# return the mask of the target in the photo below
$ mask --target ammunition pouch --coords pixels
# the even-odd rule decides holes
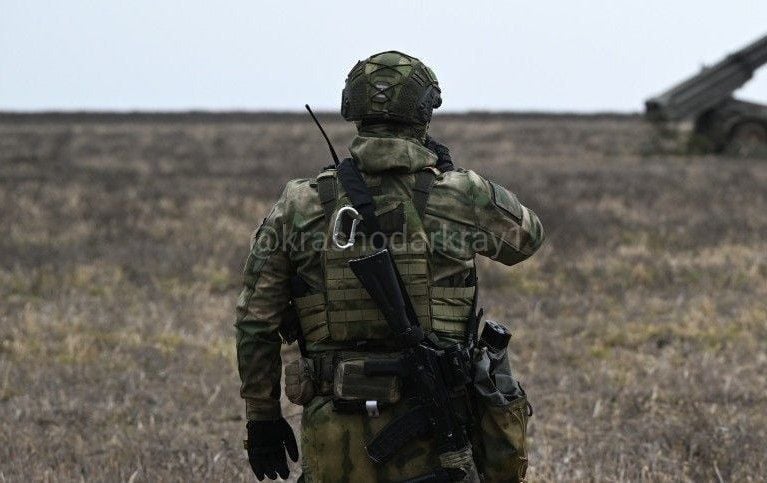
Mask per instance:
[[[377,401],[380,403],[393,404],[399,401],[401,397],[401,383],[397,375],[382,375],[370,376],[365,374],[365,366],[371,358],[364,358],[360,357],[339,362],[336,367],[333,384],[333,393],[336,398],[347,400]]]
[[[525,392],[512,376],[507,351],[495,352],[482,347],[476,351],[474,357],[474,395],[476,403],[475,428],[473,439],[477,466],[485,481],[524,481],[528,463],[526,437],[528,419],[532,414],[532,408],[527,399]]]
[[[507,481],[520,482],[524,480],[528,464],[526,437],[527,426],[529,418],[532,414],[531,406],[525,396],[520,396],[504,406],[494,406],[480,401],[479,408],[479,437],[481,441],[475,448],[475,461],[485,481]]]
[[[290,362],[285,368],[285,392],[286,396],[291,403],[302,406],[306,405],[313,399],[316,394],[314,371],[314,365],[312,360],[299,357],[298,359]]]

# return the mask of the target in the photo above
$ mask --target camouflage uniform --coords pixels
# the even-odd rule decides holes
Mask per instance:
[[[290,277],[296,273],[306,282],[317,300],[327,298],[327,280],[323,270],[323,252],[317,245],[329,231],[320,200],[317,178],[291,180],[269,215],[251,239],[251,249],[245,268],[245,283],[237,305],[237,342],[239,371],[242,379],[241,395],[246,401],[248,419],[273,419],[280,416],[280,337],[277,331],[282,315],[291,302]],[[432,245],[425,253],[429,286],[435,291],[461,286],[474,266],[475,255],[482,255],[507,265],[519,263],[532,255],[541,244],[544,236],[540,221],[532,211],[519,203],[515,195],[472,171],[459,170],[436,174],[422,223]],[[402,403],[384,412],[379,419],[360,414],[333,413],[330,396],[317,395],[304,407],[302,445],[304,477],[307,481],[359,481],[403,479],[421,474],[439,464],[431,441],[413,441],[389,464],[379,467],[373,465],[366,456],[364,442],[402,410]],[[402,131],[380,128],[362,132],[353,140],[350,150],[368,185],[378,187],[377,204],[382,207],[392,200],[411,200],[416,172],[435,167],[436,154],[424,147],[421,139],[404,136]],[[306,334],[306,349],[312,355],[334,351],[356,352],[358,345],[350,341],[338,341],[323,330],[320,335]],[[447,317],[439,326],[436,315],[431,329],[440,336],[461,340],[465,331],[465,320]],[[431,297],[430,307],[434,315],[440,302],[456,296],[466,304],[470,296],[465,292]],[[302,322],[304,331],[313,329]]]

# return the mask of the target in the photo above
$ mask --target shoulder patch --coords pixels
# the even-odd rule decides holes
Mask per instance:
[[[516,196],[503,187],[494,182],[490,181],[492,187],[493,201],[497,206],[514,217],[517,222],[522,221],[522,208]]]

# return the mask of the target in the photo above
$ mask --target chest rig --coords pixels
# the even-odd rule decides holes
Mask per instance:
[[[431,167],[415,173],[365,176],[365,181],[372,199],[368,206],[359,202],[359,194],[346,192],[354,190],[354,184],[342,178],[343,173],[336,169],[326,169],[317,177],[317,187],[326,222],[325,239],[322,256],[325,292],[297,298],[295,302],[304,339],[309,345],[331,343],[353,348],[367,345],[384,348],[393,346],[392,334],[382,314],[348,266],[349,260],[372,254],[381,243],[381,237],[385,238],[409,295],[415,312],[424,330],[461,340],[466,337],[467,324],[473,315],[475,286],[436,286],[432,283],[430,271],[430,238],[423,221],[431,190],[439,172]],[[361,212],[366,209],[373,210],[379,226],[372,227],[360,222],[350,248],[341,249],[331,242],[339,211],[352,204]],[[352,219],[340,219],[341,232],[352,233]]]

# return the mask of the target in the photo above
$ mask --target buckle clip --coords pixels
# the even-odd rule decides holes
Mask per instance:
[[[374,400],[367,400],[365,403],[365,408],[368,416],[376,418],[380,416],[380,409],[378,403],[378,401]]]

